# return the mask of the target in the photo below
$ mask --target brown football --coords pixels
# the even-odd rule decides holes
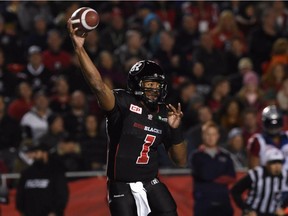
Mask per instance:
[[[99,22],[99,16],[96,10],[93,9],[88,7],[81,7],[74,12],[71,17],[72,26],[74,29],[77,28],[76,34],[79,36],[83,36],[84,34],[89,32],[93,30],[98,26]]]

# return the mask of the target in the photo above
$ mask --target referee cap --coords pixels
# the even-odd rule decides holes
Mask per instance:
[[[283,154],[279,149],[275,148],[270,148],[266,150],[265,154],[266,164],[268,163],[275,162],[283,162],[284,160],[284,156]]]

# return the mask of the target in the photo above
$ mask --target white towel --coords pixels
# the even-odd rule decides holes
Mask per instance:
[[[146,191],[144,187],[142,182],[137,182],[133,183],[127,183],[129,184],[133,195],[136,203],[137,211],[137,215],[140,216],[147,216],[151,211],[148,201]]]

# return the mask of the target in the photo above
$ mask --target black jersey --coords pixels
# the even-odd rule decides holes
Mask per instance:
[[[109,179],[126,182],[145,181],[151,180],[157,176],[158,170],[158,158],[157,147],[163,142],[167,150],[170,146],[169,142],[170,130],[167,121],[167,116],[168,110],[165,104],[159,106],[157,112],[153,113],[149,112],[145,105],[132,94],[124,90],[114,90],[116,102],[114,109],[107,114],[107,129],[109,137],[108,169],[107,174]]]

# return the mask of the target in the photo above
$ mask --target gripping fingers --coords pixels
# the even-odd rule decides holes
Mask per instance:
[[[67,27],[69,31],[71,36],[76,34],[74,33],[79,29],[77,28],[73,29],[71,19],[70,17],[69,20],[67,22]]]
[[[72,33],[73,29],[72,27],[71,18],[69,18],[67,22],[67,27],[70,33]]]

